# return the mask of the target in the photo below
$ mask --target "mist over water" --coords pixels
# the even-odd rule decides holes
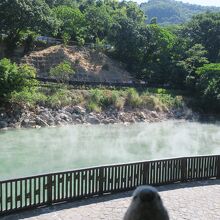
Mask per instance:
[[[128,125],[103,125],[91,126],[79,125],[55,128],[29,129],[0,132],[0,179],[12,178],[39,174],[43,173],[61,171],[106,164],[118,163],[172,157],[187,156],[209,154],[220,154],[220,124],[206,124],[191,122],[167,121],[159,123],[148,123]]]

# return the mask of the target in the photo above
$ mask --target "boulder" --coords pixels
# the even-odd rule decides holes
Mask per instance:
[[[74,123],[75,122],[77,124],[81,124],[82,122],[79,118],[75,119]]]
[[[137,112],[137,117],[140,119],[146,119],[146,116],[144,112],[139,112],[138,114]]]
[[[36,117],[36,124],[42,127],[48,127],[49,126],[46,121],[45,121],[41,118],[40,117]]]
[[[52,116],[51,112],[47,111],[44,111],[40,113],[40,118],[44,120],[44,121],[48,121],[52,118],[54,117]]]
[[[23,119],[21,123],[21,127],[27,128],[31,128],[36,126],[36,122],[32,120],[28,119],[30,118],[26,118],[24,119]]]
[[[68,122],[72,122],[72,116],[65,113],[59,113],[57,117],[55,118],[59,118]]]
[[[157,112],[155,111],[151,111],[150,115],[152,116],[150,117],[156,118],[160,117],[159,116]]]
[[[101,121],[101,123],[106,124],[113,124],[117,122],[118,121],[116,121],[113,119],[105,119]]]
[[[100,124],[101,123],[99,119],[95,116],[90,116],[87,118],[87,122],[91,124]]]
[[[80,114],[84,115],[86,112],[86,111],[83,107],[79,106],[74,106],[72,109],[72,113]]]
[[[53,118],[50,118],[47,122],[49,126],[54,126],[55,124],[55,120],[54,122]]]
[[[76,111],[75,110],[74,107],[68,106],[69,107],[65,107],[64,110],[64,111],[69,113],[72,114]]]

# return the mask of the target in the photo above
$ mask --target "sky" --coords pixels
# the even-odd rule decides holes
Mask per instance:
[[[178,0],[176,1],[181,1],[187,3],[196,4],[208,6],[219,6],[220,8],[220,0]],[[137,2],[139,3],[146,2],[146,0],[132,0]]]

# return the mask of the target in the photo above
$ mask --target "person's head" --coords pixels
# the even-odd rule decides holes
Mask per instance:
[[[160,196],[156,188],[149,186],[140,186],[134,191],[133,196],[133,201],[137,202],[141,205],[146,206],[151,206],[160,205],[162,201],[161,200]]]
[[[124,217],[124,220],[169,220],[169,217],[167,212],[164,206],[160,196],[158,192],[154,187],[148,186],[140,186],[134,191],[132,200],[131,204],[126,213]]]

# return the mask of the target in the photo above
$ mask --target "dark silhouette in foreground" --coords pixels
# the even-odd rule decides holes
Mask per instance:
[[[133,198],[129,208],[128,209],[124,217],[124,220],[169,220],[169,218],[168,213],[166,209],[163,205],[163,203],[158,192],[154,187],[148,186],[141,186],[136,189],[133,194]]]

